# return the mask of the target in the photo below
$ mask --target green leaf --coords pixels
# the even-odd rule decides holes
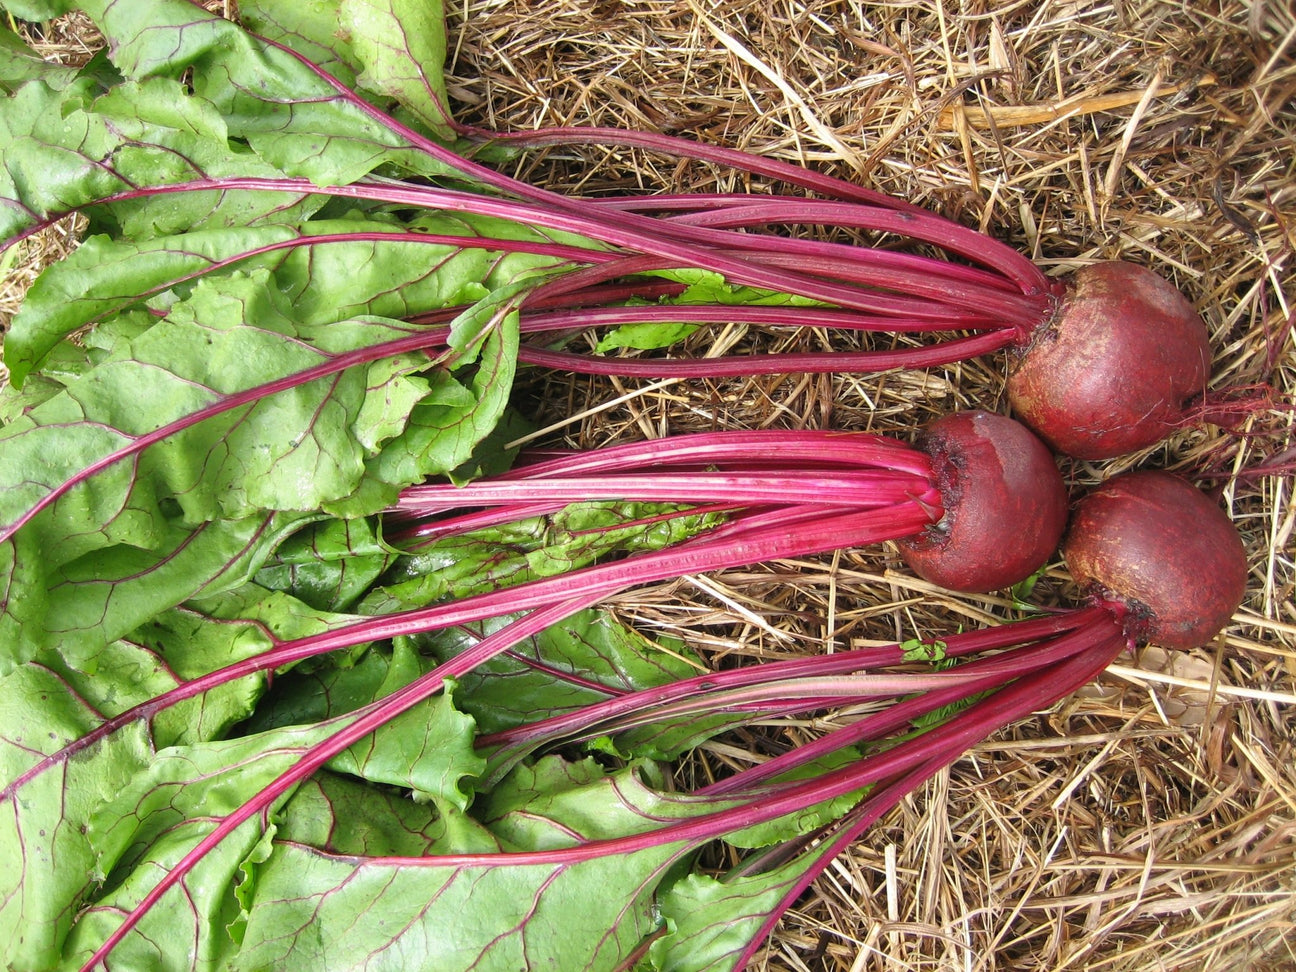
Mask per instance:
[[[83,834],[92,810],[124,787],[147,764],[151,751],[145,727],[138,725],[116,734],[88,753],[34,777],[15,794],[6,793],[0,807],[0,853],[9,864],[0,873],[0,966],[17,971],[54,968],[78,905],[92,889],[97,856]],[[66,682],[51,670],[29,663],[0,679],[0,779],[7,788],[41,760],[102,722],[100,714],[72,692]]]
[[[58,341],[81,326],[134,306],[182,281],[199,276],[226,261],[294,239],[296,235],[290,227],[272,226],[207,231],[130,243],[100,235],[87,238],[76,251],[43,272],[29,290],[20,311],[14,317],[4,345],[5,359],[15,384],[21,384],[29,371],[37,366]],[[243,272],[276,262],[281,255],[274,252],[240,261]]]
[[[657,972],[735,972],[738,959],[759,932],[768,915],[779,905],[795,883],[816,861],[814,853],[804,853],[776,869],[755,874],[734,873],[720,878],[698,873],[688,874],[672,884],[660,895],[658,905],[665,927],[664,932],[653,940],[648,953],[650,967]]]
[[[592,609],[578,613],[458,679],[453,708],[470,714],[482,732],[499,731],[606,699],[610,694],[657,686],[697,672],[681,646],[655,644],[607,614]],[[323,663],[282,675],[246,728],[256,731],[286,725],[318,721],[348,712],[382,697],[421,676],[514,619],[505,616],[480,625],[417,637],[396,639],[391,648],[375,648],[356,658]],[[367,778],[434,794],[438,791],[403,777],[377,776],[351,762],[333,761],[331,767]],[[489,774],[482,763],[473,763],[472,775],[497,779],[526,753],[515,749],[492,759]],[[410,725],[394,731],[405,741],[426,736],[423,720],[430,716],[409,716]],[[432,735],[448,748],[456,735],[447,725]],[[470,766],[467,755],[460,756],[456,765]]]
[[[946,660],[947,645],[944,641],[938,640],[929,641],[915,638],[904,641],[899,646],[902,651],[903,660],[907,662],[915,662],[940,663]]]
[[[277,841],[308,845],[331,854],[351,856],[393,856],[414,857],[435,853],[439,847],[454,847],[467,852],[488,853],[500,851],[500,843],[483,827],[453,806],[442,807],[410,800],[398,790],[370,786],[352,778],[323,771],[302,784],[286,806],[276,835]]]
[[[319,324],[365,315],[403,319],[446,307],[477,302],[498,289],[497,302],[525,289],[530,279],[537,285],[546,273],[568,270],[570,265],[549,256],[506,252],[488,247],[462,247],[437,241],[438,236],[511,239],[542,242],[545,238],[536,231],[469,215],[426,213],[404,224],[375,214],[352,213],[337,220],[313,220],[301,225],[301,232],[316,237],[336,237],[338,241],[294,248],[274,271],[274,284],[291,298],[295,318],[305,324]],[[455,327],[479,329],[492,319],[489,312],[477,317],[465,317]],[[347,234],[391,233],[391,239],[345,240]]]
[[[519,320],[516,309],[518,297],[527,287],[523,285],[496,290],[459,316],[450,336],[452,348],[473,350],[474,343],[483,339],[476,373],[467,387],[447,372],[436,372],[430,379],[428,393],[411,412],[404,430],[390,441],[370,465],[370,471],[381,481],[402,486],[457,468],[470,458],[479,442],[491,432],[506,410],[516,368]]]
[[[1015,608],[1019,610],[1030,611],[1038,610],[1037,606],[1030,603],[1030,598],[1034,589],[1047,570],[1049,565],[1045,564],[1025,579],[1012,586],[1011,591]]]
[[[614,693],[640,690],[694,675],[700,671],[681,644],[670,639],[656,643],[602,611],[591,609],[576,614],[460,678],[459,705],[476,718],[483,732],[496,732],[604,700]],[[439,633],[423,642],[442,660],[447,660],[511,620],[503,617],[484,624],[471,634],[458,629]]]
[[[473,796],[471,780],[481,775],[486,760],[475,752],[476,723],[456,708],[454,683],[449,681],[440,693],[410,709],[328,763],[330,769],[372,782],[409,790],[418,801],[434,801],[438,807],[465,809]],[[346,660],[283,676],[245,729],[258,732],[289,725],[315,723],[339,717],[384,698],[435,667],[410,650],[407,640],[399,639],[392,650],[374,648],[352,662]]]
[[[91,815],[145,769],[159,747],[211,740],[248,715],[262,691],[264,676],[246,677],[157,713],[151,720],[135,722],[36,771],[38,761],[98,728],[103,722],[188,680],[269,648],[264,628],[252,623],[217,623],[185,609],[164,613],[129,640],[110,643],[78,666],[69,665],[57,652],[48,652],[0,680],[0,786],[15,786],[0,795],[0,856],[14,864],[0,873],[0,967],[18,970],[54,968],[79,904],[96,889],[99,855],[86,836]]]
[[[400,968],[427,968],[445,972],[464,970],[551,968],[567,970],[617,968],[656,926],[652,893],[683,848],[677,844],[624,855],[597,855],[575,863],[526,865],[482,859],[480,864],[439,864],[432,855],[452,853],[489,854],[497,850],[536,850],[643,831],[661,820],[689,815],[688,806],[645,786],[632,770],[606,776],[592,763],[570,764],[555,759],[517,772],[476,823],[450,818],[426,846],[424,861],[381,857],[358,861],[303,842],[282,841],[258,873],[242,949],[233,967],[240,970],[350,968],[379,952]],[[312,792],[309,807],[314,835],[322,836],[343,828],[326,824],[341,819]],[[365,802],[365,819],[392,818],[377,796]],[[365,842],[371,853],[395,854],[397,849],[384,850],[374,828],[366,828]],[[302,805],[289,805],[283,832],[305,836],[292,820]],[[338,805],[354,814],[353,802]]]
[[[751,715],[740,712],[704,712],[668,720],[659,720],[647,725],[600,738],[593,743],[599,750],[616,755],[623,759],[644,758],[659,760],[673,760],[698,745],[727,731],[752,722]]]
[[[683,293],[661,302],[668,305],[775,305],[816,306],[819,302],[783,293],[730,284],[718,273],[691,268],[656,271],[653,275],[687,284]],[[619,326],[601,337],[596,349],[600,353],[621,349],[655,350],[671,346],[685,339],[697,330],[699,325],[677,322],[640,322]]]
[[[195,96],[213,102],[225,120],[231,137],[245,140],[258,155],[285,174],[304,177],[321,185],[349,183],[386,164],[413,175],[435,176],[448,174],[448,168],[411,144],[409,137],[368,110],[365,102],[352,92],[338,89],[293,54],[249,34],[236,25],[183,0],[162,0],[125,4],[107,0],[82,0],[82,4],[108,39],[114,63],[129,78],[192,76]]]
[[[288,593],[315,608],[328,611],[346,611],[382,573],[394,557],[396,552],[379,541],[369,518],[349,520],[331,519],[314,524],[288,538],[257,573],[256,582],[263,586]]]
[[[106,161],[121,178],[135,186],[181,185],[195,179],[252,178],[281,178],[283,174],[231,138],[224,120],[212,104],[191,94],[183,83],[167,78],[156,77],[118,85],[92,104],[93,117],[117,141]],[[92,230],[112,231],[134,241],[210,229],[273,223],[289,223],[309,216],[325,203],[327,197],[298,191],[234,191],[217,189],[181,192],[121,201],[92,211]]]
[[[138,928],[114,949],[108,966],[159,972],[217,972],[228,967],[236,948],[233,927],[242,913],[237,884],[263,852],[266,837],[258,820],[250,820],[230,834],[181,881],[182,889],[170,892],[184,901],[182,907],[153,909],[146,914]],[[128,873],[113,876],[110,888],[79,914],[65,947],[65,965],[59,968],[78,969],[122,922],[123,915],[136,905],[178,864],[186,853],[216,826],[202,818],[177,822],[158,836]]]
[[[443,76],[446,48],[443,3],[439,0],[340,0],[339,21],[356,56],[365,67],[358,82],[367,89],[392,97],[413,114],[438,138],[450,141],[454,134],[445,114],[448,102]]]
[[[254,322],[257,305],[269,305],[279,332],[367,317],[402,318],[482,299],[497,289],[497,295],[480,310],[463,315],[453,326],[452,345],[461,350],[474,343],[500,306],[550,271],[567,266],[552,257],[437,242],[437,237],[451,235],[479,238],[495,228],[494,222],[464,217],[425,217],[406,225],[384,218],[364,218],[357,214],[341,219],[308,221],[297,226],[262,224],[155,237],[134,242],[93,235],[65,259],[46,269],[31,288],[6,337],[5,356],[17,385],[67,333],[151,299],[169,306],[195,292],[194,280],[222,273],[251,274],[261,287],[274,287],[274,295],[246,295],[250,307],[226,317]],[[319,340],[341,329],[335,325],[314,336]],[[507,234],[539,241],[537,232]]]
[[[161,570],[182,587],[168,587],[182,601],[221,578],[240,578],[285,530],[323,500],[350,494],[364,473],[364,450],[346,434],[364,393],[363,371],[307,384],[187,428],[128,461],[116,463],[86,479],[84,471],[144,434],[226,396],[327,359],[291,335],[217,320],[189,320],[151,329],[130,345],[132,356],[111,356],[0,432],[0,518],[12,524],[63,484],[84,480],[26,524],[4,547],[10,552],[4,572],[23,594],[5,600],[2,625],[23,614],[27,637],[9,629],[5,645],[14,651],[41,631],[34,596],[47,587],[59,600],[59,618],[35,643],[90,622],[111,599],[113,610],[126,609],[127,592],[110,584],[127,577],[152,604],[162,595]],[[260,510],[302,510],[272,523]],[[139,617],[109,636],[118,637],[146,618]],[[183,589],[186,569],[194,581]],[[206,524],[214,516],[229,522]]]
[[[434,601],[569,572],[610,554],[659,549],[679,542],[715,525],[723,518],[716,514],[682,514],[676,505],[599,501],[571,504],[547,516],[526,518],[419,546],[402,556],[359,606],[361,612],[375,614],[415,607]]]
[[[128,634],[158,614],[193,597],[212,594],[242,584],[266,557],[270,549],[304,517],[298,513],[216,521],[191,529],[169,526],[148,549],[119,543],[101,548],[59,565],[34,533],[24,533],[0,545],[0,570],[13,593],[0,602],[0,673],[44,650],[55,648],[72,664],[82,664],[106,644]]]
[[[0,426],[16,422],[24,415],[65,389],[68,384],[105,360],[114,350],[124,346],[155,323],[155,319],[145,311],[118,315],[83,335],[78,342],[63,341],[56,345],[46,357],[39,372],[29,374],[21,389],[8,382],[0,387]]]
[[[404,864],[383,860],[361,865],[296,844],[282,845],[260,873],[241,952],[230,969],[245,972],[270,968],[287,972],[360,967],[377,952],[390,959],[393,968],[421,968],[449,972],[549,968],[569,970],[615,968],[654,925],[651,897],[654,874],[670,857],[669,850],[590,860],[566,867],[543,865],[485,868]]]
[[[299,761],[310,747],[341,726],[334,724],[289,728],[232,740],[200,743],[162,750],[90,818],[90,840],[99,851],[106,891],[78,917],[66,950],[71,959],[81,963],[164,876],[225,817]],[[243,912],[235,883],[257,866],[265,853],[263,842],[272,829],[263,833],[261,820],[254,815],[205,856],[171,893],[173,902],[183,897],[184,907],[150,909],[113,956],[127,967],[174,970],[216,969],[228,962],[235,945],[227,929]]]
[[[448,682],[441,693],[402,714],[330,762],[330,768],[371,781],[410,790],[416,800],[431,800],[442,808],[453,807],[464,811],[473,798],[472,781],[479,776],[486,762],[474,750],[476,722],[456,709],[453,698],[454,684]]]
[[[172,528],[156,547],[145,550],[122,544],[96,551],[61,567],[51,574],[44,630],[33,631],[28,624],[9,645],[21,652],[27,643],[57,649],[69,662],[80,663],[107,643],[125,636],[160,613],[193,598],[212,595],[244,584],[278,541],[304,519],[303,514],[282,514],[210,522],[191,530]],[[0,627],[9,628],[9,617],[0,615]]]
[[[290,48],[331,74],[349,87],[355,87],[356,77],[364,67],[357,59],[351,45],[340,30],[339,0],[240,0],[239,19],[249,31]]]
[[[503,411],[512,375],[517,316],[488,333],[485,358],[467,388],[446,371],[434,372],[424,401],[402,393],[395,400],[410,407],[417,430],[382,440],[400,425],[390,394],[366,384],[371,371],[364,364],[293,385],[292,376],[329,364],[337,354],[410,337],[408,327],[372,318],[302,330],[289,319],[290,300],[269,285],[262,274],[204,282],[164,320],[145,331],[0,431],[0,522],[15,524],[61,489],[67,492],[39,512],[0,548],[0,572],[9,579],[10,596],[0,603],[0,628],[10,660],[21,660],[56,637],[74,637],[76,650],[92,649],[100,630],[111,641],[148,618],[140,611],[171,606],[218,582],[240,582],[290,526],[315,517],[317,508],[339,502],[354,516],[370,514],[389,497],[363,492],[364,480],[377,472],[393,489],[462,464]],[[288,380],[278,391],[193,423],[191,417],[245,392]],[[90,475],[89,470],[168,424],[174,433]],[[382,406],[366,413],[382,426],[357,432],[369,394],[381,396]],[[114,583],[129,577],[139,599]],[[272,524],[264,511],[284,511]],[[487,318],[496,309],[487,301],[481,313]],[[365,444],[385,451],[373,459]],[[194,583],[182,586],[186,569]]]
[[[5,0],[3,7],[12,15],[21,19],[34,22],[49,20],[67,13],[76,7],[76,0]]]
[[[6,27],[0,26],[0,91],[10,94],[28,80],[43,79],[51,88],[59,89],[72,82],[78,75],[77,69],[44,59],[30,49],[20,37]]]
[[[417,374],[427,367],[427,356],[420,352],[383,358],[368,367],[367,394],[353,427],[356,438],[370,456],[376,455],[386,441],[399,435],[405,428],[409,415],[430,390],[429,381]]]
[[[596,350],[600,353],[626,348],[646,350],[665,348],[682,340],[698,329],[698,325],[679,323],[642,322],[620,326],[607,333],[598,343]]]
[[[679,843],[556,863],[516,864],[497,850],[540,850],[640,832],[714,807],[661,793],[643,783],[633,768],[607,777],[595,765],[551,759],[520,770],[493,794],[476,822],[451,809],[438,825],[422,813],[395,813],[378,791],[307,785],[283,810],[285,838],[265,843],[278,835],[254,818],[241,826],[129,932],[113,956],[125,966],[170,969],[349,968],[380,951],[400,966],[455,970],[500,967],[610,968],[627,957],[656,925],[651,894],[685,847]],[[106,891],[82,913],[69,942],[69,956],[80,962],[163,875],[221,819],[300,758],[323,729],[319,725],[264,733],[243,739],[166,750],[95,815],[91,831],[108,873]],[[342,809],[366,821],[361,840],[383,857],[342,857],[306,843],[350,828],[351,819],[334,815]],[[389,856],[422,844],[426,854],[487,854],[472,864]],[[415,831],[399,841],[383,837],[401,823]],[[353,849],[356,839],[343,835],[341,844]],[[231,941],[242,942],[236,957],[230,955]]]
[[[0,103],[0,160],[4,161],[0,177],[0,197],[9,203],[0,208],[0,239],[8,239],[42,218],[128,188],[126,182],[100,163],[111,151],[115,143],[105,126],[84,109],[99,88],[94,79],[82,78],[65,85],[53,86],[43,79],[24,84]]]
[[[282,173],[230,139],[224,120],[209,102],[193,96],[176,79],[156,78],[120,84],[104,95],[98,79],[83,75],[72,81],[41,79],[28,82],[0,104],[0,198],[11,202],[0,209],[0,238],[8,238],[43,218],[60,215],[113,195],[145,187],[235,176],[281,177]],[[310,213],[323,202],[323,197],[301,192],[234,192],[211,190],[122,200],[92,213],[92,229],[127,233],[135,240],[210,227],[252,224],[266,218],[287,221]]]

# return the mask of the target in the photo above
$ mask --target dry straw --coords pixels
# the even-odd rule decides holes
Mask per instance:
[[[1114,256],[1149,264],[1173,280],[1202,310],[1212,333],[1217,385],[1267,384],[1286,403],[1296,388],[1292,267],[1296,223],[1296,15],[1280,1],[1185,3],[1163,0],[869,3],[842,0],[450,0],[452,95],[463,120],[507,130],[582,123],[666,131],[795,161],[903,196],[1012,243],[1053,273]],[[986,742],[905,802],[832,867],[781,924],[756,968],[864,972],[1054,970],[1296,970],[1296,586],[1294,476],[1262,473],[1265,463],[1296,459],[1292,413],[1278,408],[1253,412],[1234,436],[1212,428],[1185,431],[1166,445],[1109,465],[1071,463],[1064,470],[1078,489],[1138,463],[1207,476],[1248,543],[1251,592],[1225,637],[1210,647],[1174,657],[1153,649],[1125,658],[1088,691]],[[634,592],[615,607],[646,630],[682,635],[717,664],[738,656],[769,658],[944,632],[1014,617],[1009,598],[951,596],[907,576],[872,550],[781,564]],[[758,378],[705,384],[535,376],[525,390],[538,403],[548,440],[587,445],[689,430],[764,426],[858,428],[907,436],[916,425],[959,406],[1001,407],[1005,362],[996,358],[914,375]],[[744,182],[725,170],[627,151],[592,147],[525,155],[512,162],[515,173],[553,187],[588,193],[736,188]],[[693,780],[761,758],[770,746],[821,730],[824,719],[770,738],[755,731],[714,746],[680,771]],[[34,240],[5,270],[2,311],[11,311],[35,267],[71,246],[73,228]],[[778,335],[734,327],[694,349],[821,347],[823,334]],[[44,39],[50,56],[72,57],[96,44],[82,23],[59,23]],[[1069,592],[1060,567],[1039,581],[1032,603],[1062,602]]]

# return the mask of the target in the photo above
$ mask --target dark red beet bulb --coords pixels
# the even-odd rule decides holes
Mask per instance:
[[[1088,266],[1074,274],[1052,320],[1038,328],[1009,378],[1006,389],[1014,412],[1057,452],[1084,459],[1112,458],[1153,444],[1171,433],[1183,421],[1185,404],[1205,392],[1211,358],[1207,330],[1199,314],[1177,289],[1151,270],[1115,260]]]
[[[982,411],[957,412],[934,423],[920,435],[916,444],[932,457],[936,485],[943,498],[946,512],[941,520],[918,535],[899,542],[901,556],[920,577],[951,590],[982,593],[1010,586],[1030,576],[1054,554],[1066,524],[1068,502],[1065,487],[1050,451],[1023,425],[1007,417]]]
[[[1121,602],[1127,609],[1126,630],[1134,640],[1152,642],[1168,648],[1188,648],[1207,643],[1226,625],[1244,597],[1248,570],[1244,546],[1231,521],[1213,501],[1181,478],[1161,471],[1139,471],[1115,477],[1076,504],[1063,548],[1064,559],[1073,578],[1097,599]]]

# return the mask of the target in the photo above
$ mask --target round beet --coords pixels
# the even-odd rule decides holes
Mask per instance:
[[[1153,272],[1137,265],[1117,261],[1094,264],[1075,273],[1051,321],[1037,329],[1007,382],[1008,397],[1016,414],[1058,452],[1084,459],[1112,458],[1158,442],[1181,423],[1187,401],[1205,392],[1211,358],[1207,330],[1200,316],[1178,290]]]
[[[920,435],[916,444],[933,458],[934,482],[944,501],[945,514],[941,520],[918,535],[898,542],[903,558],[920,577],[954,591],[983,592],[1010,586],[1030,576],[1054,554],[1065,527],[1068,503],[1065,487],[1050,452],[1027,428],[1007,417],[981,411],[959,412],[938,420]]]
[[[1124,603],[1126,630],[1132,638],[1174,648],[1189,648],[1208,642],[1227,624],[1245,594],[1248,569],[1244,545],[1230,520],[1214,502],[1180,477],[1157,471],[1143,471],[1117,476],[1076,504],[1062,552],[1070,573],[1092,597]]]

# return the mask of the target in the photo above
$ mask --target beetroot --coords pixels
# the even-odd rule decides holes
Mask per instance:
[[[1062,551],[1069,571],[1091,597],[1123,606],[1126,632],[1134,641],[1151,641],[1166,647],[1188,648],[1208,642],[1223,628],[1244,598],[1248,570],[1244,546],[1231,521],[1208,497],[1177,476],[1157,471],[1142,471],[1117,476],[1077,503]]]
[[[1058,452],[1085,459],[1110,458],[1154,444],[1183,423],[1186,402],[1204,392],[1212,359],[1206,328],[1200,316],[1178,290],[1150,270],[1124,262],[1104,262],[1084,268],[1074,275],[1051,321],[1036,330],[1007,384],[1009,399],[1016,414]]]
[[[716,544],[745,521],[768,520],[781,556],[896,540],[909,566],[926,579],[953,591],[983,592],[1010,586],[1027,578],[1053,555],[1065,527],[1068,496],[1049,450],[1026,427],[1007,417],[976,410],[947,415],[927,429],[914,445],[864,433],[800,430],[696,433],[554,456],[520,464],[510,472],[461,485],[433,483],[407,488],[385,524],[389,540],[421,541],[518,517],[525,507],[542,511],[571,502],[600,500],[678,502],[724,512],[729,522],[708,534]],[[693,570],[720,568],[720,561],[694,561]],[[643,575],[644,569],[625,559],[616,567]],[[739,562],[751,552],[734,549]]]
[[[1029,430],[1007,417],[981,411],[959,412],[938,420],[918,438],[918,445],[932,457],[935,482],[947,511],[940,521],[898,544],[906,563],[922,578],[953,590],[982,592],[1009,586],[1028,577],[1051,557],[1065,529],[1068,502],[1065,487],[1050,452]]]

